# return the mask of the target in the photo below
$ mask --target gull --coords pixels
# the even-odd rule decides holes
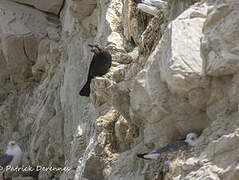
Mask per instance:
[[[198,138],[196,133],[188,133],[185,140],[180,140],[174,141],[161,148],[158,149],[150,152],[139,154],[137,154],[137,157],[147,160],[156,159],[162,154],[160,153],[164,153],[173,152],[178,150],[183,146],[196,146],[197,142],[198,142]]]
[[[8,144],[6,152],[0,156],[0,164],[1,168],[6,168],[9,164],[11,167],[15,167],[19,165],[20,165],[22,157],[22,153],[23,154],[21,149],[18,144],[14,141],[10,141]],[[5,173],[3,173],[3,180],[5,180]]]

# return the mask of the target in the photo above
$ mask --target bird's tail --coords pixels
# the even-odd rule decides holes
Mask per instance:
[[[151,160],[148,158],[143,157],[148,153],[144,153],[142,154],[137,154],[137,157],[147,160]]]
[[[142,3],[142,0],[134,0],[135,3]]]
[[[87,82],[86,83],[83,87],[79,93],[82,97],[83,96],[89,97],[90,93],[90,88],[91,78],[88,78]]]

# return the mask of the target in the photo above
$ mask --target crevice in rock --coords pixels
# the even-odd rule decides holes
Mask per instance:
[[[60,17],[60,15],[66,3],[66,0],[63,0],[62,6],[61,7],[57,15],[58,17],[59,19]]]
[[[26,57],[28,62],[30,62],[30,64],[32,67],[35,63],[35,62],[31,60],[26,51],[25,43],[25,39],[23,37],[23,50],[24,54]]]

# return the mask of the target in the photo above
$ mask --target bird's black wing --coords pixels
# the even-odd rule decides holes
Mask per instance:
[[[102,58],[102,63],[105,65],[101,67],[101,72],[100,76],[104,75],[105,74],[109,71],[110,68],[112,63],[112,59],[111,54],[107,51],[105,50],[102,55],[103,55],[104,58]]]
[[[1,167],[5,167],[10,164],[13,158],[13,155],[4,154],[0,156],[0,165]]]
[[[112,58],[109,52],[107,51],[103,51],[102,53],[97,55],[98,54],[94,54],[94,55],[89,68],[89,72],[88,77],[93,78],[96,76],[101,76],[107,73],[108,72],[110,67],[111,67],[112,59]]]
[[[100,61],[97,55],[95,54],[94,53],[92,60],[90,64],[88,75],[88,78],[92,78],[91,79],[95,77],[97,73],[96,74],[97,68],[97,64],[98,64],[97,60]]]
[[[95,77],[95,73],[94,72],[97,67],[97,56],[98,55],[94,54],[93,58],[92,58],[88,72],[87,79],[87,81],[80,91],[79,93],[82,97],[83,96],[89,97],[90,93],[90,86],[91,80]],[[89,45],[90,47],[94,45]]]

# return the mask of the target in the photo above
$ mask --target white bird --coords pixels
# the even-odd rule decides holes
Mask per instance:
[[[178,150],[183,146],[195,146],[197,144],[198,140],[197,134],[193,133],[188,133],[185,140],[182,140],[174,141],[163,147],[153,151],[141,154],[137,154],[137,157],[142,158],[148,160],[153,159],[157,159],[161,154],[162,153],[169,152],[173,152]]]
[[[150,14],[154,16],[157,16],[159,12],[159,9],[166,9],[168,3],[161,0],[134,0],[135,3],[137,3],[137,8],[141,10],[146,13]]]
[[[10,141],[8,144],[6,152],[2,155],[0,157],[0,165],[3,169],[4,168],[9,165],[12,167],[16,167],[16,166],[20,165],[22,157],[22,153],[23,154],[21,149],[15,141]],[[3,175],[3,179],[5,179],[4,174]]]

